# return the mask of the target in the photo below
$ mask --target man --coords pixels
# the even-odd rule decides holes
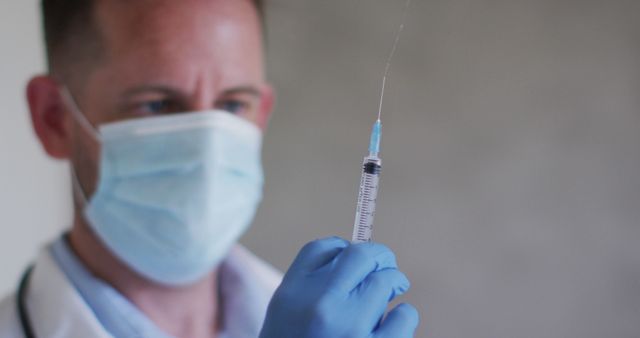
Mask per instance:
[[[0,337],[144,337],[163,338],[260,337],[265,338],[412,337],[418,320],[415,308],[403,303],[385,315],[390,300],[408,290],[409,282],[397,268],[393,253],[382,245],[370,243],[353,245],[337,237],[314,241],[303,248],[282,281],[278,273],[236,243],[250,223],[261,198],[262,174],[260,163],[261,138],[273,106],[273,89],[264,81],[260,1],[245,0],[43,0],[43,11],[49,73],[32,79],[26,88],[34,129],[48,155],[71,161],[76,215],[71,229],[44,251],[22,279],[19,290],[0,305]]]

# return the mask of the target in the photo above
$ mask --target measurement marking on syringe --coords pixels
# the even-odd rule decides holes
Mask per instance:
[[[361,179],[360,190],[356,212],[356,218],[354,226],[353,242],[366,242],[371,240],[371,235],[373,227],[373,221],[375,213],[375,206],[380,169],[380,158],[368,156],[365,160],[363,167],[363,174]]]

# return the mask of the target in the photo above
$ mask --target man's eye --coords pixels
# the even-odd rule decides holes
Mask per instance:
[[[134,110],[134,114],[144,116],[165,114],[169,113],[174,112],[175,108],[173,103],[169,100],[154,100],[140,103],[135,105]]]
[[[245,102],[237,100],[226,100],[218,103],[217,108],[231,113],[234,114],[241,114],[245,112],[249,108],[249,104]]]

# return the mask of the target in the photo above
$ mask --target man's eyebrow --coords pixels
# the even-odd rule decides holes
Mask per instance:
[[[136,95],[144,93],[148,93],[152,92],[166,94],[164,95],[170,96],[179,97],[183,96],[183,93],[171,87],[160,85],[143,85],[131,88],[123,92],[122,95],[125,98],[129,98]]]
[[[184,94],[180,91],[168,86],[158,85],[142,85],[126,90],[122,95],[123,97],[128,98],[137,95],[137,94],[153,92],[165,94],[169,96],[184,96]],[[239,94],[248,94],[253,96],[260,97],[262,92],[256,87],[249,85],[245,86],[240,86],[227,89],[222,92],[220,96]]]
[[[227,89],[222,92],[220,96],[239,94],[248,94],[253,96],[260,97],[261,95],[261,91],[257,88],[253,86],[248,85],[246,86],[240,86]]]

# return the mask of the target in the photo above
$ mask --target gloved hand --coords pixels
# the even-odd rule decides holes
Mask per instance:
[[[334,237],[309,243],[300,252],[285,276],[270,303],[260,338],[412,338],[418,323],[418,313],[411,305],[401,304],[396,307],[383,319],[387,306],[393,298],[406,292],[410,285],[404,274],[398,270],[395,255],[383,245],[372,243],[352,244],[342,239]]]

